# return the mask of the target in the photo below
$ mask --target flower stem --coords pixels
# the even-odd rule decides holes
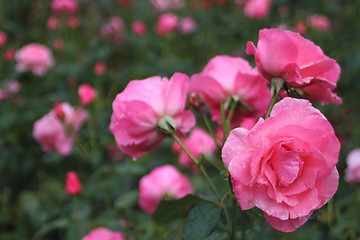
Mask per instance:
[[[273,107],[277,101],[278,99],[276,92],[275,94],[273,94],[270,105],[268,109],[266,116],[265,114],[265,119],[269,117]]]
[[[217,147],[217,149],[220,149],[220,146],[215,135],[213,130],[205,113],[205,112],[202,111],[202,115],[206,126],[215,143]]]
[[[223,132],[224,137],[223,138],[223,142],[224,140],[224,143],[227,138],[226,120],[225,115],[224,103],[221,103],[220,106],[221,117]]]

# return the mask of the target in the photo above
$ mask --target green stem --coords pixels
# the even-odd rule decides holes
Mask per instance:
[[[75,143],[78,148],[84,159],[90,161],[91,159],[91,157],[89,153],[78,138],[76,138],[75,141]]]
[[[266,116],[265,114],[265,119],[269,117],[273,107],[277,101],[278,100],[277,93],[274,93],[272,96],[271,103],[269,107]]]
[[[80,239],[81,237],[83,232],[82,227],[81,219],[80,217],[78,205],[77,198],[76,196],[73,196],[74,212],[76,222],[78,226],[78,234]]]
[[[236,228],[236,206],[237,202],[236,199],[233,199],[232,204],[232,221],[231,236],[231,240],[235,240]]]
[[[225,114],[224,103],[221,103],[220,106],[221,117],[223,132],[224,137],[223,141],[225,142],[225,141],[227,137],[226,125],[225,120]]]
[[[208,119],[204,111],[202,111],[202,115],[206,126],[215,143],[217,147],[217,149],[220,149],[220,146],[215,135]]]

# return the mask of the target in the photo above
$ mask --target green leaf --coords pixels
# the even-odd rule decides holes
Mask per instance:
[[[190,205],[202,203],[212,203],[211,201],[204,199],[194,195],[189,194],[184,197],[179,199],[171,200],[162,200],[155,211],[152,216],[152,219],[159,224],[165,224],[179,217],[188,206]]]
[[[35,234],[34,239],[34,240],[41,239],[42,239],[42,237],[53,230],[58,229],[65,229],[68,223],[68,220],[64,218],[61,218],[46,224]]]
[[[200,240],[204,239],[209,236],[216,226],[221,212],[221,208],[215,205],[206,203],[207,204],[200,204],[191,209],[186,220],[183,232],[182,239],[185,240]]]

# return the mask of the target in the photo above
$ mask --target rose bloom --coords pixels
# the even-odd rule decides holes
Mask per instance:
[[[117,44],[122,44],[124,40],[123,35],[124,30],[125,28],[125,24],[122,18],[118,17],[113,17],[109,19],[108,23],[101,27],[100,31],[99,33],[100,37],[111,40],[112,41]]]
[[[82,187],[81,183],[78,178],[77,174],[75,172],[71,171],[72,172],[68,172],[66,176],[65,189],[65,193],[71,194],[72,195],[76,195],[80,193],[82,189]]]
[[[30,43],[17,51],[15,57],[18,62],[16,66],[16,71],[21,72],[28,71],[26,70],[31,70],[35,75],[42,76],[46,73],[46,71],[54,65],[54,60],[51,51],[45,46],[38,44],[34,43]]]
[[[145,22],[139,21],[134,21],[131,26],[132,28],[132,30],[136,35],[141,36],[145,34],[147,29],[145,24],[143,23]]]
[[[302,35],[306,34],[307,30],[307,28],[304,22],[300,21],[296,24],[296,25],[295,27],[297,32],[301,34]]]
[[[331,125],[325,117],[306,100],[287,97],[274,105],[269,118],[265,120],[261,118],[251,130],[240,128],[232,130],[222,150],[223,163],[228,167],[232,182],[235,195],[242,210],[246,210],[256,206],[264,212],[265,219],[277,230],[285,232],[290,232],[295,230],[305,223],[313,212],[323,206],[333,195],[337,191],[339,174],[336,168],[340,149],[340,144]]]
[[[105,63],[103,62],[97,62],[94,67],[94,73],[99,76],[104,75],[106,73],[107,67]]]
[[[15,50],[11,48],[8,48],[5,52],[4,56],[5,60],[10,61],[14,60],[15,56]]]
[[[184,1],[182,0],[150,0],[151,4],[156,8],[156,10],[160,11],[164,11],[170,9],[178,9],[183,7],[184,5]]]
[[[323,103],[330,103],[339,104],[343,101],[336,94],[332,92],[335,88],[340,75],[340,67],[335,60],[326,56],[321,49],[312,42],[302,37],[300,34],[289,31],[285,31],[278,29],[262,29],[259,34],[259,40],[256,48],[252,42],[248,42],[246,52],[255,55],[255,61],[259,70],[266,78],[279,77],[283,78],[291,88],[297,88],[298,95],[312,101],[317,101]]]
[[[179,17],[171,13],[164,13],[166,14],[161,14],[158,19],[155,29],[156,33],[160,35],[160,36],[164,36],[173,31],[177,28],[179,23]]]
[[[309,16],[307,19],[308,24],[315,28],[317,30],[321,31],[325,31],[330,29],[331,25],[329,18],[325,16],[321,15],[314,14],[314,15]]]
[[[244,14],[246,17],[260,19],[266,18],[269,13],[272,2],[272,0],[247,0],[245,4],[244,10]]]
[[[80,102],[84,105],[88,105],[92,103],[95,100],[96,96],[96,92],[94,88],[91,85],[87,84],[83,84],[79,86],[78,93],[80,98]]]
[[[36,140],[41,146],[44,152],[56,151],[63,155],[68,155],[71,153],[75,135],[80,129],[83,123],[87,120],[88,116],[85,110],[81,109],[74,110],[69,103],[62,103],[52,110],[47,114],[40,119],[35,122],[33,131],[33,135]]]
[[[58,39],[54,41],[53,46],[55,50],[59,50],[63,48],[64,44],[64,43],[62,39]]]
[[[199,128],[194,128],[188,138],[186,138],[183,142],[185,146],[189,151],[195,158],[199,159],[200,154],[208,155],[212,155],[217,149],[216,145],[213,138],[205,131],[203,129]],[[186,153],[185,153],[177,142],[174,142],[172,146],[172,150],[175,152],[179,153],[179,162],[181,166],[189,167],[190,168],[194,167],[194,163]]]
[[[54,16],[51,16],[47,21],[47,28],[51,30],[55,30],[59,28],[59,25],[60,23],[58,18]]]
[[[0,87],[0,101],[11,98],[17,93],[21,90],[21,85],[18,81],[14,80],[9,80],[4,84],[4,88],[2,90]]]
[[[5,45],[7,41],[7,37],[6,33],[5,33],[2,31],[0,31],[0,47],[4,46]]]
[[[72,16],[68,18],[68,26],[72,29],[76,29],[79,25],[79,18],[74,16]]]
[[[165,165],[154,168],[151,172],[140,179],[139,186],[139,207],[149,214],[153,214],[161,200],[166,199],[178,199],[183,197],[188,194],[192,194],[194,192],[190,182],[187,177],[178,171],[174,166],[170,165]]]
[[[115,232],[104,227],[101,227],[91,230],[89,234],[82,238],[82,240],[125,240],[125,238],[122,233],[118,232]]]
[[[188,76],[181,73],[175,73],[170,79],[157,76],[148,78],[143,80],[134,80],[130,81],[124,91],[118,94],[113,103],[113,113],[111,118],[110,129],[116,140],[118,147],[126,154],[134,158],[139,157],[159,146],[162,142],[166,135],[158,129],[158,122],[169,121],[173,121],[173,126],[179,135],[188,132],[195,124],[195,118],[192,112],[188,110],[184,111],[186,99],[186,95],[188,83]]]
[[[270,103],[271,98],[271,94],[266,81],[256,70],[251,67],[247,61],[239,57],[234,57],[223,55],[212,58],[205,67],[201,73],[195,74],[191,77],[189,88],[189,93],[195,93],[201,96],[209,107],[213,120],[221,124],[221,119],[220,104],[224,102],[226,114],[228,115],[232,104],[236,104],[237,106],[231,119],[231,128],[235,127],[245,118],[257,118],[265,114]]]
[[[184,35],[190,34],[194,32],[196,28],[196,24],[195,20],[191,17],[184,17],[186,18],[182,19],[179,25],[179,32]]]
[[[353,150],[348,154],[347,159],[347,168],[345,171],[345,180],[350,183],[354,183],[355,182],[360,181],[360,148],[358,148]]]
[[[78,4],[77,0],[53,0],[51,3],[51,8],[54,13],[65,13],[72,14],[76,12],[78,8]]]

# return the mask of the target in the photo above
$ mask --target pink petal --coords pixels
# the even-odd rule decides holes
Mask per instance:
[[[287,232],[292,232],[296,230],[296,229],[300,227],[308,220],[311,215],[311,212],[309,215],[293,219],[283,220],[280,219],[275,217],[270,216],[264,212],[264,216],[267,222],[269,222],[273,228],[277,229],[278,231]]]

